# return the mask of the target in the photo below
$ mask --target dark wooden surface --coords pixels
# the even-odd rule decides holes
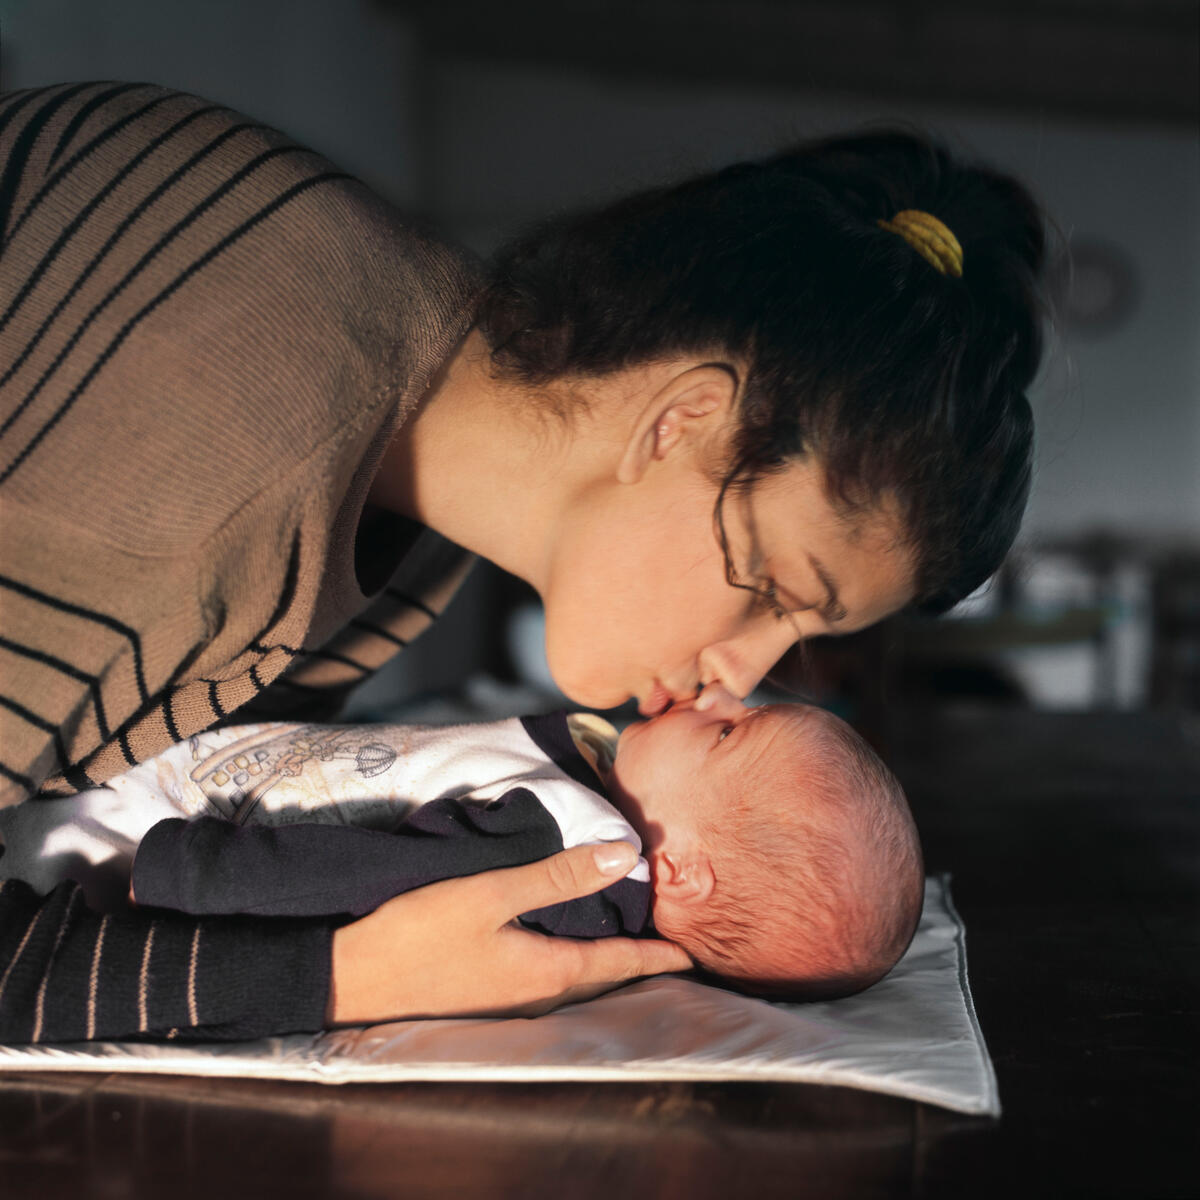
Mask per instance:
[[[998,712],[918,720],[896,734],[893,752],[917,809],[931,868],[953,871],[955,898],[967,924],[970,967],[979,1015],[996,1063],[1006,1114],[998,1121],[964,1117],[894,1098],[843,1089],[765,1085],[430,1085],[349,1087],[135,1077],[0,1075],[0,1196],[193,1197],[592,1196],[721,1197],[1193,1197],[1200,1194],[1196,1005],[1200,928],[1197,888],[1197,807],[1200,803],[1200,718],[1106,714],[1058,716]]]

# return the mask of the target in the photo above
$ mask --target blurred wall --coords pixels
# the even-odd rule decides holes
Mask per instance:
[[[0,0],[5,87],[82,78],[150,79],[206,94],[276,124],[355,171],[403,205],[427,211],[455,236],[486,252],[499,238],[549,210],[595,199],[774,147],[790,139],[883,118],[919,122],[1019,173],[1040,193],[1067,239],[1103,240],[1132,266],[1133,304],[1124,322],[1101,337],[1064,330],[1036,393],[1040,435],[1039,469],[1026,534],[1062,535],[1100,528],[1142,536],[1200,536],[1200,193],[1200,155],[1194,135],[1174,127],[1086,123],[832,96],[612,79],[544,69],[485,65],[422,53],[419,39],[401,17],[367,0],[207,0],[200,5],[150,0]]]
[[[415,106],[409,98],[417,71],[414,41],[407,27],[373,4],[351,0],[0,0],[0,65],[4,90],[56,82],[109,79],[153,82],[200,94],[277,126],[357,174],[400,203],[420,204]]]
[[[364,0],[0,0],[0,81],[5,89],[88,78],[144,79],[195,91],[273,123],[357,173],[398,203],[433,217],[450,235],[485,253],[506,235],[549,211],[610,196],[777,147],[793,139],[877,120],[915,121],[1017,173],[1041,195],[1068,243],[1106,243],[1130,268],[1130,310],[1107,331],[1062,329],[1034,397],[1039,419],[1039,464],[1024,538],[1069,536],[1101,529],[1139,539],[1200,540],[1200,157],[1194,133],[1172,126],[968,110],[836,95],[619,78],[574,71],[486,64],[426,51],[415,29],[382,3]],[[451,613],[376,689],[405,691],[454,683],[485,651],[489,585],[486,578],[464,591]]]
[[[1036,394],[1040,437],[1039,468],[1026,533],[1059,535],[1101,528],[1131,533],[1200,536],[1200,161],[1194,134],[1139,124],[1125,128],[867,101],[850,96],[824,99],[693,87],[620,84],[557,73],[450,61],[437,69],[431,111],[436,118],[431,192],[450,225],[481,250],[550,207],[574,204],[776,147],[789,140],[883,119],[915,122],[1018,173],[1042,198],[1067,239],[1101,240],[1119,250],[1133,268],[1132,310],[1120,325],[1103,336],[1061,331]]]

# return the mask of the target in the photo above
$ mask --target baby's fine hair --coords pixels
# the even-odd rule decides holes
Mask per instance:
[[[738,426],[714,515],[719,528],[726,491],[742,491],[808,453],[820,458],[832,498],[850,511],[890,494],[897,501],[916,566],[918,607],[944,612],[997,569],[1017,533],[1030,485],[1033,429],[1027,390],[1040,361],[1045,224],[1036,203],[1015,178],[958,157],[937,141],[908,131],[886,130],[813,141],[767,158],[636,195],[595,211],[554,219],[496,254],[477,315],[498,373],[529,385],[606,373],[674,356],[705,356],[740,376]],[[880,225],[907,210],[921,210],[942,222],[962,247],[962,275],[941,272],[905,238]]]
[[[899,782],[868,744],[846,723],[818,707],[794,706],[783,753],[766,756],[738,795],[729,797],[728,808],[709,840],[716,882],[702,921],[680,939],[702,968],[759,995],[811,999],[851,994],[875,983],[899,960],[915,932],[923,901],[924,865],[916,828]]]

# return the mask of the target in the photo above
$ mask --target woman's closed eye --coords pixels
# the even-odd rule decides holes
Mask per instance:
[[[778,584],[773,579],[767,578],[762,585],[753,588],[758,608],[769,612],[778,620],[792,620],[796,613],[817,610],[819,605],[808,603],[792,596],[785,598],[780,595]]]
[[[770,579],[764,585],[754,588],[755,601],[759,608],[769,612],[778,620],[792,620],[796,613],[816,611],[829,626],[846,619],[847,610],[834,595],[821,604],[809,603],[789,597],[786,603],[780,596],[777,585]]]
[[[789,614],[779,597],[777,587],[774,581],[768,580],[764,585],[756,589],[756,594],[760,606],[771,613],[777,620],[785,619]]]

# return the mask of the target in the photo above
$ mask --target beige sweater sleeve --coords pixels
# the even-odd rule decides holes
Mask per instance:
[[[310,657],[353,621],[382,629],[374,657],[406,640],[362,616],[381,596],[364,594],[354,573],[354,545],[373,463],[468,325],[475,275],[461,257],[413,229],[365,187],[283,135],[205,101],[145,85],[84,84],[19,93],[0,103],[0,803],[17,802],[41,788],[70,791],[102,780],[246,704],[288,668],[316,670]],[[413,574],[409,607],[426,622],[461,575],[462,557],[443,545],[438,568]]]
[[[0,805],[19,802],[38,791],[72,791],[103,780],[246,704],[275,681],[306,692],[337,687],[389,654],[435,615],[461,576],[465,556],[430,532],[376,546],[367,589],[355,566],[364,499],[378,456],[468,326],[475,276],[459,255],[413,229],[363,186],[278,132],[195,97],[138,84],[72,84],[0,96]],[[0,1040],[14,1042],[141,1036],[235,1039],[321,1027],[331,966],[329,922],[93,912],[69,882],[44,897],[11,879],[0,886]]]

